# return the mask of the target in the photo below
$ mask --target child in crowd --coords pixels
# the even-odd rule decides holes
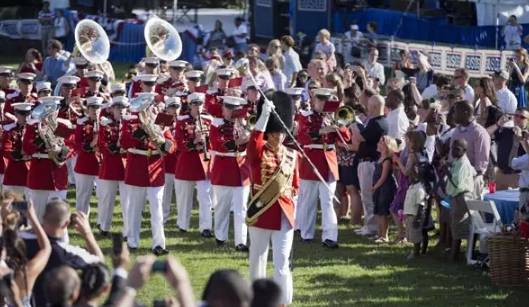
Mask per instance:
[[[373,200],[375,205],[374,210],[378,226],[378,235],[375,241],[377,243],[385,243],[389,242],[388,236],[389,220],[390,213],[389,208],[397,189],[397,185],[396,180],[393,174],[392,164],[392,157],[398,150],[398,146],[395,140],[388,136],[382,136],[377,145],[377,150],[380,154],[380,158],[378,162],[375,166],[373,177],[374,184],[372,188],[373,192]]]
[[[465,140],[457,139],[452,141],[451,150],[453,159],[448,174],[448,180],[446,188],[446,192],[451,198],[451,212],[450,217],[452,238],[451,259],[455,261],[459,255],[461,240],[468,238],[469,232],[469,216],[468,209],[466,205],[466,200],[472,199],[474,188],[474,177],[476,173],[469,160],[466,154],[467,144]]]
[[[426,133],[414,130],[406,132],[406,141],[408,145],[408,159],[405,166],[397,159],[395,160],[402,172],[407,176],[409,183],[404,202],[404,209],[406,233],[407,240],[413,244],[413,249],[406,259],[410,260],[418,256],[421,250],[421,243],[425,242],[423,227],[425,216],[424,208],[427,200],[427,193],[420,176],[419,165],[428,160],[425,150]]]
[[[406,236],[404,224],[404,219],[403,208],[407,190],[409,186],[409,181],[403,170],[398,168],[399,164],[403,165],[406,163],[408,156],[408,150],[409,144],[406,144],[405,148],[401,151],[399,156],[394,155],[393,159],[393,163],[398,171],[397,179],[398,187],[395,193],[395,195],[390,205],[390,211],[394,222],[397,227],[397,234],[395,239],[395,243],[406,243]]]

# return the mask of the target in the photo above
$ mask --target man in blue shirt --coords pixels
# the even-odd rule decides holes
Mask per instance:
[[[67,66],[66,63],[67,59],[61,51],[63,47],[61,42],[57,40],[50,40],[47,48],[49,56],[44,60],[43,69],[43,79],[51,82],[53,87],[56,85],[57,79],[65,74],[67,70]]]

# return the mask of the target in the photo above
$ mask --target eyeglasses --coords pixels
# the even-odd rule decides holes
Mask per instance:
[[[224,80],[228,80],[231,78],[229,76],[221,75],[219,75],[218,78]]]

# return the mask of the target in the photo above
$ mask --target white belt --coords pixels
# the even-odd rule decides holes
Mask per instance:
[[[230,157],[241,157],[246,156],[246,151],[240,152],[226,152],[210,151],[210,152],[213,156]]]
[[[49,159],[49,155],[45,153],[36,153],[32,154],[33,159],[34,158],[41,159]]]
[[[158,150],[142,150],[134,148],[129,148],[128,151],[129,153],[146,156],[149,156],[158,155],[162,153]]]
[[[308,145],[304,145],[304,148],[313,149],[320,149],[324,150],[331,149],[329,150],[335,149],[335,145],[333,144],[310,144]]]

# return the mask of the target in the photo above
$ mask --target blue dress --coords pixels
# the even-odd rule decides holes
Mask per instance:
[[[516,72],[513,70],[511,73],[510,80],[510,84],[509,88],[514,94],[517,99],[518,103],[518,108],[524,108],[528,106],[527,98],[527,94],[525,88],[525,84],[520,81]],[[520,67],[520,70],[523,75],[527,70],[529,68],[526,66],[522,66],[524,67]]]

